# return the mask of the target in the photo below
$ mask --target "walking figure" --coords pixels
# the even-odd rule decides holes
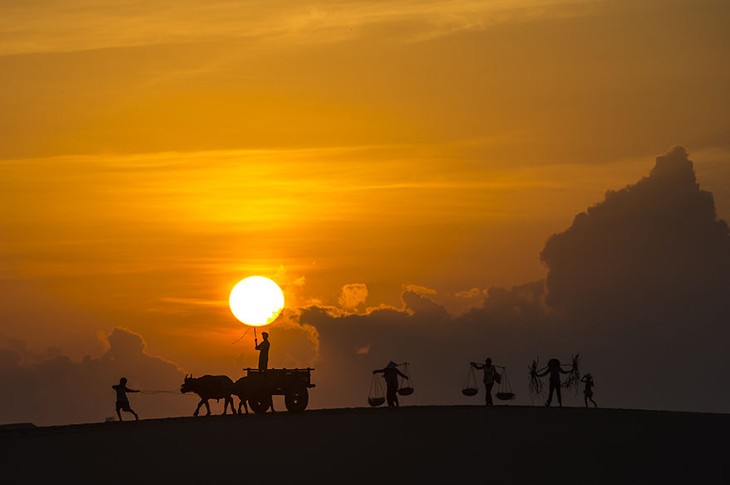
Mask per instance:
[[[266,331],[261,333],[263,340],[259,345],[255,337],[255,349],[259,351],[258,370],[266,370],[268,367],[268,358],[270,343],[268,339],[269,335]]]
[[[595,384],[591,374],[587,373],[580,379],[584,384],[584,391],[583,389],[584,397],[585,407],[588,408],[588,403],[589,399],[592,404],[593,404],[594,408],[597,408],[597,403],[593,399],[593,388]]]
[[[492,365],[492,358],[486,358],[484,364],[480,364],[475,362],[470,362],[471,366],[479,370],[483,370],[483,381],[485,388],[485,404],[488,408],[493,406],[493,402],[491,393],[494,383],[500,381],[501,377],[497,372],[495,366]]]
[[[126,387],[127,379],[123,376],[117,385],[112,385],[112,387],[116,392],[116,411],[119,421],[123,421],[121,414],[121,411],[129,412],[133,414],[136,420],[138,420],[138,415],[131,407],[126,393],[136,393],[140,390],[131,389]]]
[[[395,408],[399,406],[398,394],[397,393],[399,384],[398,381],[398,377],[400,376],[407,380],[408,377],[397,368],[397,364],[391,360],[386,367],[381,369],[375,369],[372,374],[381,373],[386,381],[386,399],[388,407]]]
[[[563,370],[559,360],[555,358],[548,360],[547,369],[537,376],[541,377],[549,374],[549,395],[545,405],[545,406],[550,408],[554,392],[557,398],[559,406],[562,407],[561,390],[561,374],[570,374],[573,370]]]

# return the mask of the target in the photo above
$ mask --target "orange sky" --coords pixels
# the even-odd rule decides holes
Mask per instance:
[[[618,189],[649,173],[655,156],[680,143],[689,150],[701,186],[714,194],[719,217],[730,219],[730,68],[729,3],[722,1],[563,1],[543,0],[422,2],[418,1],[328,2],[125,1],[75,2],[19,2],[0,4],[0,220],[0,337],[21,339],[35,349],[57,346],[74,358],[103,351],[97,337],[120,325],[143,336],[151,353],[167,357],[185,369],[230,371],[240,368],[239,348],[231,344],[244,330],[227,309],[227,293],[238,280],[254,273],[272,277],[284,288],[290,310],[314,303],[343,307],[343,286],[364,283],[368,297],[351,311],[382,305],[400,306],[404,288],[416,287],[455,314],[479,304],[479,290],[528,282],[546,276],[538,255],[550,235],[568,227],[576,214],[602,198],[607,189]],[[291,363],[306,364],[312,353],[292,351]],[[252,349],[243,358],[255,362]]]

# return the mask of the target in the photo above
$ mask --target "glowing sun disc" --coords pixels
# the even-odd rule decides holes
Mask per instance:
[[[271,279],[261,276],[250,276],[237,283],[230,292],[229,305],[234,316],[242,323],[253,326],[263,326],[271,323],[279,316],[284,306],[284,296],[280,287]]]

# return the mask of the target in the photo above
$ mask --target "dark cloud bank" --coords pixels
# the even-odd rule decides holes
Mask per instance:
[[[319,356],[299,365],[315,365],[310,408],[366,406],[372,370],[390,361],[408,361],[416,393],[402,398],[402,404],[480,404],[484,396],[466,397],[460,393],[471,360],[481,360],[488,356],[507,368],[507,375],[517,398],[512,405],[542,405],[544,398],[528,393],[528,364],[537,357],[543,363],[553,356],[568,362],[572,354],[581,353],[582,372],[592,372],[596,382],[595,397],[601,407],[614,407],[730,413],[730,394],[725,373],[730,366],[728,321],[730,316],[730,238],[727,224],[717,218],[711,193],[701,190],[685,150],[679,147],[658,158],[649,175],[632,185],[606,194],[605,200],[578,214],[568,229],[549,238],[540,256],[547,268],[547,279],[509,288],[491,288],[480,307],[456,318],[426,296],[406,290],[402,309],[382,308],[363,314],[345,314],[321,307],[306,307],[299,316],[300,323],[315,327],[319,337]],[[131,385],[146,389],[176,389],[185,373],[169,362],[147,355],[141,337],[118,328],[109,337],[109,351],[99,358],[73,362],[62,356],[41,359],[37,364],[23,365],[23,348],[0,350],[0,387],[19,390],[14,400],[5,400],[0,417],[1,422],[33,421],[38,424],[97,421],[113,414],[113,396],[109,386],[126,373]],[[188,415],[196,403],[178,396],[160,394],[151,396],[135,395],[134,403],[143,417]],[[564,405],[582,405],[582,396],[566,391]],[[276,325],[271,326],[272,341],[276,341]],[[271,360],[276,367],[275,346]]]
[[[540,256],[548,270],[546,279],[507,289],[491,288],[481,307],[455,319],[429,299],[409,292],[403,295],[404,304],[413,314],[391,310],[378,311],[366,316],[333,317],[322,309],[311,308],[302,315],[302,321],[314,325],[319,331],[322,356],[320,377],[329,385],[320,391],[329,400],[344,404],[366,404],[370,369],[392,360],[410,361],[416,392],[402,401],[413,404],[479,402],[482,397],[466,398],[459,393],[471,360],[480,360],[488,356],[507,367],[508,378],[518,396],[514,404],[542,404],[542,397],[531,398],[528,389],[528,366],[535,357],[544,363],[552,356],[567,361],[575,353],[580,353],[583,372],[592,372],[596,381],[596,398],[601,406],[653,409],[730,412],[730,390],[727,385],[730,302],[730,240],[727,223],[717,219],[712,194],[700,189],[685,149],[678,147],[658,158],[650,175],[620,190],[607,192],[605,200],[578,214],[568,229],[549,238]],[[583,396],[567,393],[566,405],[581,405]],[[356,356],[355,349],[369,346],[369,354]],[[330,378],[328,369],[337,363],[338,373]]]
[[[105,338],[109,349],[97,359],[87,356],[77,363],[54,349],[43,355],[33,354],[22,341],[8,341],[5,348],[0,350],[0,386],[3,390],[3,401],[0,410],[0,423],[19,422],[32,422],[37,425],[60,424],[102,421],[109,417],[115,417],[115,393],[111,388],[123,375],[129,379],[128,386],[135,389],[156,390],[177,390],[183,378],[183,372],[174,364],[147,354],[142,337],[126,329],[116,328]],[[131,394],[132,407],[142,416],[150,418],[186,414],[196,404],[185,396],[162,393],[149,394]],[[124,419],[134,418],[128,412]]]

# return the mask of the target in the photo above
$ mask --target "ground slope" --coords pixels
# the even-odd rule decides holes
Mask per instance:
[[[500,406],[490,409],[479,406],[405,406],[398,409],[364,408],[309,410],[299,414],[285,412],[261,415],[176,418],[25,429],[21,426],[0,427],[0,455],[3,459],[2,476],[4,483],[153,483],[157,484],[248,483],[388,484],[519,483],[604,484],[687,483],[718,484],[730,482],[727,439],[730,428],[730,415],[611,409],[559,408]]]

